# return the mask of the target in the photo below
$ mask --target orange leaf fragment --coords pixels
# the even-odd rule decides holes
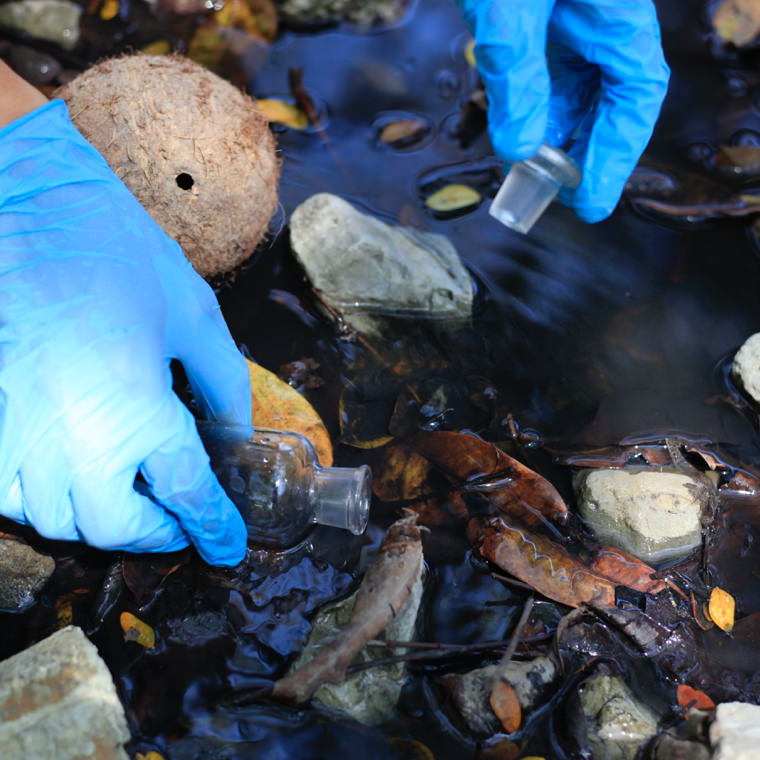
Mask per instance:
[[[333,465],[332,445],[329,434],[321,418],[305,397],[273,373],[253,362],[247,360],[252,392],[252,423],[254,427],[299,433],[309,440],[315,451],[320,465],[324,467]]]
[[[516,732],[520,726],[522,716],[521,711],[521,706],[513,687],[508,683],[498,678],[493,685],[490,695],[489,701],[492,709],[500,721],[506,732],[510,734]]]
[[[591,569],[617,583],[644,593],[656,594],[663,590],[666,586],[663,580],[650,578],[655,571],[654,569],[641,560],[615,547],[601,546],[595,549],[592,554]]]
[[[680,684],[677,688],[677,701],[680,706],[687,709],[692,708],[707,710],[714,708],[715,704],[711,698],[703,692],[685,684]]]
[[[146,753],[136,753],[135,760],[165,760],[164,756],[153,750],[151,750]]]
[[[712,588],[708,606],[709,617],[718,627],[727,632],[733,630],[735,614],[735,600],[729,593],[718,587]]]
[[[155,645],[155,632],[149,625],[141,620],[131,613],[126,611],[121,613],[120,618],[120,624],[124,633],[125,641],[133,641],[146,648],[153,648]]]

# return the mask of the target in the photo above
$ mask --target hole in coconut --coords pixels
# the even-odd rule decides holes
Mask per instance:
[[[176,185],[183,190],[187,190],[191,189],[194,184],[194,180],[192,176],[187,173],[183,172],[178,174],[176,178]]]

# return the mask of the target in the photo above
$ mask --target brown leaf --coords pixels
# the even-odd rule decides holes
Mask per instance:
[[[427,434],[421,433],[412,438],[412,445],[453,483],[462,486],[461,492],[478,492],[488,499],[493,506],[506,513],[518,516],[527,526],[536,527],[548,519],[561,524],[566,523],[569,513],[564,501],[551,483],[492,444],[472,434],[456,432],[439,431]]]
[[[505,731],[509,734],[513,733],[519,729],[522,717],[521,706],[513,687],[508,683],[500,679],[495,681],[491,690],[489,701],[492,709],[500,721]]]
[[[504,570],[530,586],[543,595],[560,603],[573,607],[594,600],[602,605],[615,606],[615,583],[590,569],[560,545],[517,524],[508,524],[504,517],[492,517],[478,533],[477,538],[481,554]]]
[[[324,467],[331,466],[333,461],[332,445],[329,434],[321,419],[308,400],[274,374],[254,362],[248,361],[248,365],[252,392],[252,423],[254,427],[299,433],[309,440],[317,455],[320,465]]]
[[[655,570],[641,560],[614,547],[606,546],[598,546],[592,552],[590,567],[593,571],[619,584],[644,593],[656,594],[665,589],[666,585],[662,580],[650,578]]]

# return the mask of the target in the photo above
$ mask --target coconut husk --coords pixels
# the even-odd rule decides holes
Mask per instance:
[[[55,92],[67,104],[73,123],[100,153],[164,231],[181,245],[187,257],[201,276],[216,279],[236,268],[251,255],[265,235],[278,203],[279,160],[268,121],[258,109],[253,98],[206,69],[181,56],[158,56],[138,54],[107,59],[87,70]]]

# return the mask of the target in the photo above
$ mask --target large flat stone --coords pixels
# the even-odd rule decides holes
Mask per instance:
[[[129,760],[123,746],[130,738],[123,710],[107,667],[99,656],[96,648],[78,627],[69,626],[14,656],[0,662],[0,747],[3,760]]]
[[[729,702],[717,705],[715,720],[710,728],[710,740],[714,747],[713,760],[756,760],[760,755],[760,706],[752,704],[737,702]]]

